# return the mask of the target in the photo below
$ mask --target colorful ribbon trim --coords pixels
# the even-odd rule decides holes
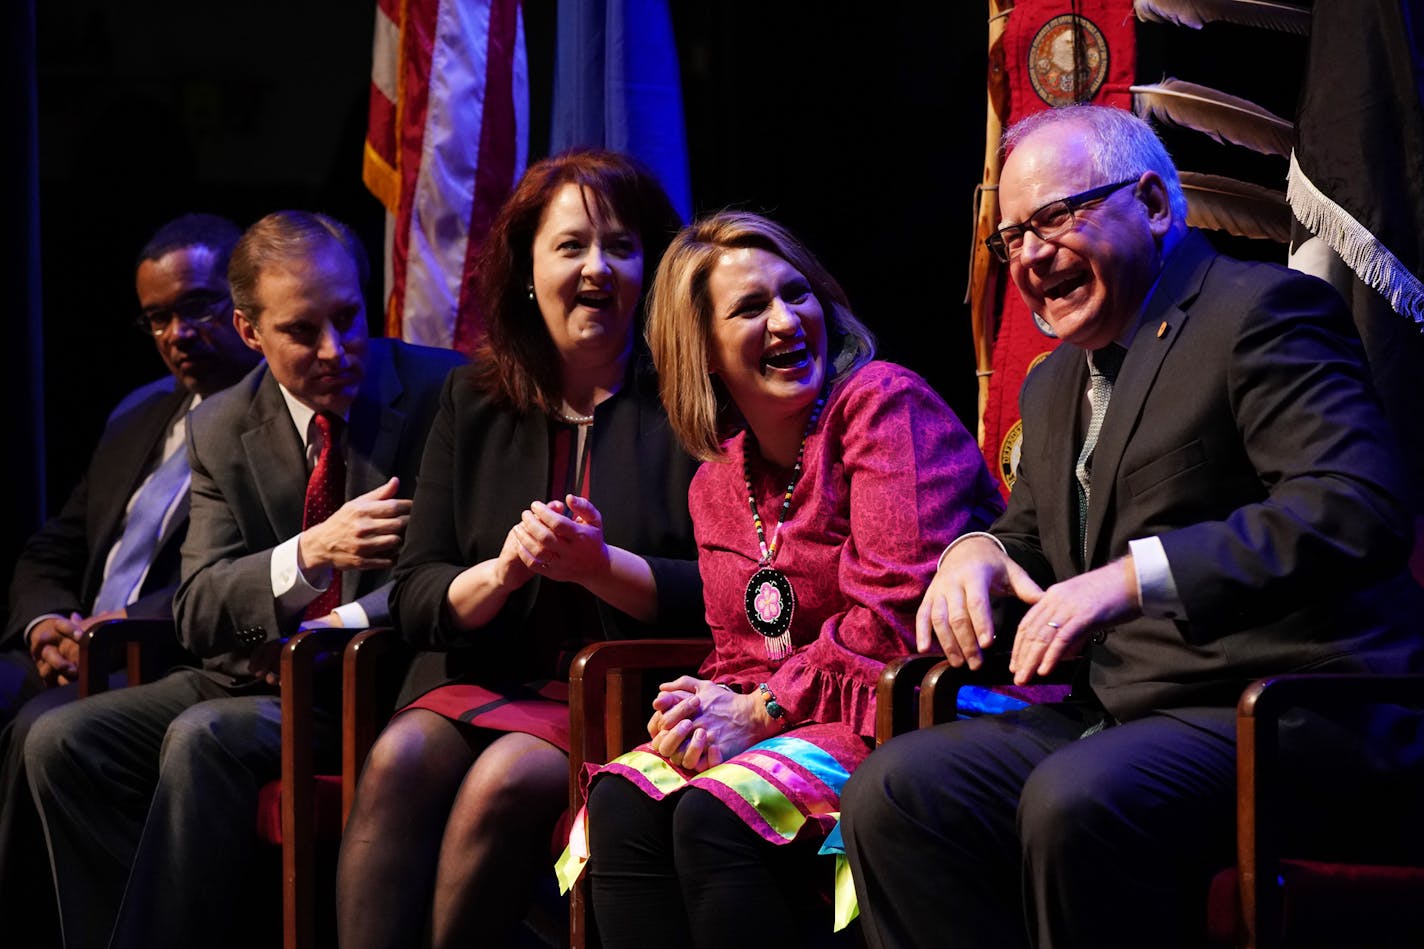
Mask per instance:
[[[804,739],[783,735],[760,742],[730,760],[689,778],[679,769],[644,746],[621,755],[600,769],[626,777],[657,800],[692,784],[717,795],[720,786],[750,806],[752,813],[742,816],[763,826],[755,827],[764,837],[793,841],[810,817],[837,817],[839,794],[850,773],[832,754]],[[586,807],[574,817],[568,845],[554,865],[561,892],[567,892],[581,875],[589,857]]]

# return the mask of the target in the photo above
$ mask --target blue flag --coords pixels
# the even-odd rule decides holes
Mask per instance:
[[[679,69],[670,13],[666,0],[559,0],[551,133],[551,152],[577,146],[603,147],[635,157],[655,173],[684,221],[691,217],[692,205]]]

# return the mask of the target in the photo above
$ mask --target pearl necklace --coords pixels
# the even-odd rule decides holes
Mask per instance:
[[[591,414],[587,415],[581,415],[568,413],[560,409],[555,411],[555,417],[559,420],[567,424],[576,425],[590,425],[595,421],[595,416]]]

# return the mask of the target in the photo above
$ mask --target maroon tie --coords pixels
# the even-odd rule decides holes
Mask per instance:
[[[345,458],[340,444],[341,430],[344,424],[340,418],[325,412],[314,415],[314,421],[322,436],[322,443],[317,461],[310,475],[306,491],[303,522],[303,530],[323,522],[337,511],[344,501],[345,487]],[[333,569],[329,587],[306,607],[303,617],[308,620],[323,617],[341,604],[341,572]]]

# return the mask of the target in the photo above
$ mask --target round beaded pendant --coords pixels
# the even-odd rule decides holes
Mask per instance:
[[[792,651],[790,628],[796,604],[795,591],[785,573],[770,566],[777,555],[780,530],[789,519],[792,495],[802,473],[805,445],[818,420],[825,403],[824,393],[815,403],[798,451],[796,461],[784,493],[779,518],[768,544],[752,485],[750,433],[743,446],[745,479],[748,501],[759,543],[760,559],[746,586],[744,607],[747,618],[752,628],[764,637],[769,659],[778,660],[786,658]]]

